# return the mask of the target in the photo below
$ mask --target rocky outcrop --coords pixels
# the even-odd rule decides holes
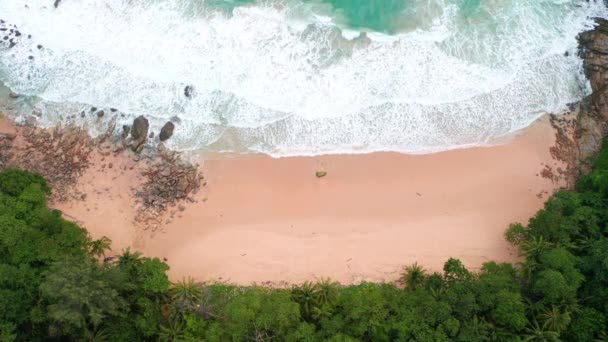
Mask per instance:
[[[136,118],[133,122],[130,132],[133,143],[132,150],[139,153],[143,149],[143,145],[148,137],[149,123],[148,121],[143,115]]]
[[[148,161],[147,168],[141,173],[146,179],[140,191],[136,191],[135,195],[140,198],[144,209],[139,211],[135,221],[143,223],[144,227],[155,230],[162,224],[159,220],[164,212],[171,207],[184,207],[182,201],[186,200],[193,201],[191,194],[197,193],[200,188],[203,177],[199,170],[198,166],[182,159],[178,153],[166,149],[164,145],[160,144]]]
[[[169,121],[163,126],[160,132],[159,137],[160,141],[165,141],[169,139],[173,134],[175,126],[171,121]]]
[[[578,38],[580,46],[580,55],[583,59],[585,74],[591,84],[592,94],[580,102],[572,136],[574,144],[574,158],[577,165],[578,174],[589,172],[591,167],[590,158],[596,154],[601,148],[603,140],[607,132],[608,112],[608,21],[599,17],[596,21],[597,25],[593,30],[581,33]]]

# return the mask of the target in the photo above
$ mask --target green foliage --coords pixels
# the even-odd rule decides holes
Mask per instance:
[[[14,169],[7,169],[0,172],[0,192],[10,196],[17,197],[23,193],[30,185],[38,185],[45,195],[50,194],[51,190],[46,181],[42,176],[25,171]]]
[[[42,301],[48,303],[46,307],[47,314],[54,327],[64,335],[71,335],[90,326],[98,328],[106,317],[118,314],[124,304],[118,293],[112,286],[105,274],[106,270],[90,259],[83,260],[69,260],[55,264],[43,274],[44,280],[40,286],[41,297]]]
[[[258,340],[265,340],[281,336],[285,336],[291,331],[299,326],[300,318],[299,305],[292,300],[290,292],[286,290],[272,290],[256,287],[252,287],[244,290],[237,296],[228,301],[223,309],[222,315],[224,319],[223,325],[225,329],[227,339],[234,341],[240,341],[249,339]]]

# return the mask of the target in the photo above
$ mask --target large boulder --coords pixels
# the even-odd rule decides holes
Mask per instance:
[[[142,144],[146,141],[148,134],[149,126],[149,122],[143,115],[136,118],[133,122],[130,133],[133,140],[133,151],[137,151]]]
[[[160,137],[160,141],[165,141],[169,139],[173,134],[175,126],[171,121],[169,121],[163,126],[160,132],[159,139]]]

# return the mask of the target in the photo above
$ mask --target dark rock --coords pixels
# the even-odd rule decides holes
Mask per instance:
[[[37,47],[40,51],[43,47],[42,45],[37,45]]]
[[[128,136],[131,128],[129,125],[123,125],[123,128],[122,137],[125,138]]]
[[[114,108],[110,108],[111,113],[112,112],[116,112],[118,110]]]
[[[92,107],[91,106],[90,111],[93,112],[97,111],[97,108],[96,107]]]
[[[169,139],[173,134],[175,126],[171,121],[169,121],[163,126],[160,132],[159,137],[160,141],[165,141]]]
[[[15,99],[19,98],[19,95],[13,92],[10,92],[9,95],[10,98]]]
[[[30,55],[29,57],[28,55],[28,59],[33,60],[34,58],[34,57]]]
[[[189,85],[184,88],[184,94],[187,98],[191,98],[191,97],[193,93],[193,86]]]
[[[150,132],[149,137],[151,139],[153,139],[155,135],[155,133],[154,132]]]
[[[327,174],[327,172],[323,171],[317,171],[315,174],[316,177],[319,178],[325,177]]]
[[[149,127],[149,122],[143,115],[136,118],[133,122],[131,130],[131,136],[134,142],[133,149],[135,151],[141,151],[140,146],[141,146],[143,150],[143,144],[147,138]]]
[[[60,4],[61,0],[55,0],[54,5],[55,8],[58,8],[59,4]]]
[[[181,123],[181,119],[177,116],[172,116],[170,119],[170,121],[176,124],[177,124]]]
[[[98,118],[102,118],[105,114],[105,113],[102,109],[102,111],[97,112],[97,116]]]

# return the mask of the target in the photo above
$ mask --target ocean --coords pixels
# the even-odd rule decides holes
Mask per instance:
[[[1,0],[0,11],[0,83],[22,96],[13,103],[15,117],[23,120],[35,109],[43,126],[72,122],[86,127],[94,134],[103,130],[110,117],[117,114],[119,125],[128,124],[139,114],[148,117],[156,134],[168,119],[177,122],[175,134],[168,142],[170,148],[185,151],[240,153],[264,153],[275,157],[385,151],[420,154],[487,144],[528,126],[545,112],[559,113],[591,92],[577,50],[577,34],[592,27],[594,17],[608,17],[603,1],[565,0],[109,0],[61,0],[56,8],[53,0]],[[95,113],[104,110],[102,119]]]

